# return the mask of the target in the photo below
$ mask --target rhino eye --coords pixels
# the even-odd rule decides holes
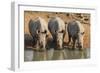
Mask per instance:
[[[84,32],[82,32],[81,35],[84,35]]]
[[[58,33],[64,33],[64,30],[63,30]]]
[[[36,31],[39,33],[40,33],[40,30]]]
[[[47,33],[46,29],[43,33],[42,31],[41,33],[46,34]]]
[[[45,33],[47,33],[46,29],[44,32]]]

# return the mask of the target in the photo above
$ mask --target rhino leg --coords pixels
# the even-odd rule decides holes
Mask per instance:
[[[64,33],[63,38],[63,44],[62,44],[64,48],[64,40],[66,33]]]
[[[76,45],[76,39],[74,38],[72,38],[73,42],[72,49],[75,49]]]
[[[71,40],[71,36],[69,34],[68,37],[69,38],[67,44],[68,46],[70,44]]]

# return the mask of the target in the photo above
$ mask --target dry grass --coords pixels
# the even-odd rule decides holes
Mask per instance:
[[[85,14],[77,13],[79,14],[72,13],[64,13],[50,12],[40,12],[34,11],[36,12],[29,11],[25,11],[24,14],[24,23],[25,27],[24,25],[24,31],[26,34],[30,34],[29,31],[28,25],[29,23],[30,18],[31,19],[35,20],[34,19],[39,16],[43,18],[48,22],[50,18],[51,17],[58,16],[62,19],[64,19],[62,20],[66,23],[70,21],[70,20],[74,18],[74,19],[79,18],[76,20],[80,20],[83,25],[85,29],[84,42],[84,48],[90,48],[90,14]],[[85,23],[84,19],[78,16],[81,15],[82,15],[88,18],[88,21]],[[66,37],[64,39],[65,42],[69,41],[68,40],[67,34]],[[73,16],[70,15],[72,14]]]

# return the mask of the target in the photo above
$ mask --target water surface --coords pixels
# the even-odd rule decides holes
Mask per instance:
[[[65,49],[60,50],[56,50],[52,48],[44,51],[36,51],[32,49],[34,48],[28,48],[24,50],[24,60],[25,62],[30,61],[41,61],[54,60],[68,60],[73,59],[71,60],[78,59],[86,59],[90,58],[90,49],[79,50],[77,49],[73,50],[65,48]]]

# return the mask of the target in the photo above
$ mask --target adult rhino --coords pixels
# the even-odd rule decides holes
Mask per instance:
[[[36,44],[36,48],[41,48],[45,49],[46,47],[46,38],[48,35],[48,28],[47,23],[43,18],[39,17],[37,17],[37,18],[33,20],[31,19],[29,22],[29,31],[33,38],[33,40]]]
[[[59,17],[51,17],[48,23],[48,28],[50,31],[53,38],[53,42],[57,43],[56,44],[56,48],[60,48],[59,49],[63,48],[63,42],[65,34],[65,24],[63,20]]]
[[[67,30],[69,39],[68,44],[71,42],[71,38],[73,43],[72,48],[75,49],[77,47],[77,48],[82,49],[83,49],[83,43],[84,31],[85,33],[83,25],[78,21],[74,20],[73,20],[69,22],[67,26]],[[78,46],[76,46],[76,45],[77,45]]]

